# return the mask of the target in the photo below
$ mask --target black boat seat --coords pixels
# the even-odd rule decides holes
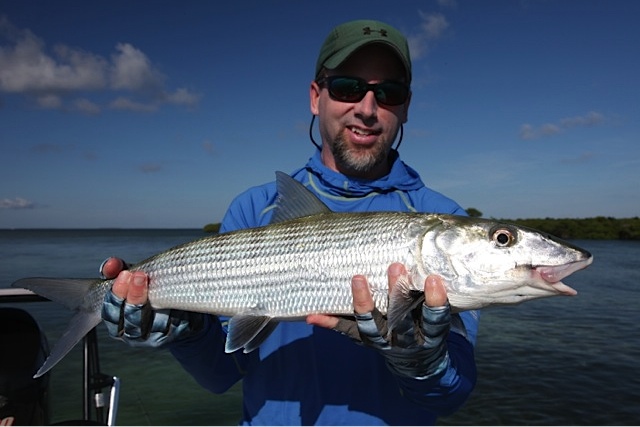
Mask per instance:
[[[49,373],[34,380],[33,375],[42,364],[49,353],[49,349],[46,337],[42,332],[34,318],[26,311],[18,308],[0,307],[0,425],[41,425],[48,424],[50,415],[49,394]]]

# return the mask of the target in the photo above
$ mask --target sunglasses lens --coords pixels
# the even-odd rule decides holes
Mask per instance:
[[[327,78],[329,93],[335,99],[344,102],[358,102],[363,99],[366,94],[369,90],[373,90],[377,102],[390,106],[403,104],[407,99],[409,91],[405,85],[397,82],[388,81],[370,85],[365,81],[360,79],[348,77],[331,77]]]
[[[329,90],[331,95],[338,100],[346,102],[358,102],[363,98],[367,90],[366,84],[356,79],[344,77],[340,77],[331,80],[329,84]]]
[[[398,83],[392,82],[384,82],[377,85],[374,92],[376,100],[380,103],[388,105],[398,105],[403,104],[406,100],[408,96],[408,89],[403,85]]]

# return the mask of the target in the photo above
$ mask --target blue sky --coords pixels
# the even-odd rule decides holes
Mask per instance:
[[[413,98],[400,155],[421,174],[427,185],[457,200],[464,208],[475,207],[487,217],[506,218],[614,216],[640,216],[640,2],[616,0],[515,0],[493,1],[458,0],[311,2],[299,0],[215,2],[211,1],[46,1],[20,0],[0,3],[0,228],[79,227],[196,227],[219,221],[233,197],[250,186],[273,180],[275,170],[291,171],[303,165],[315,150],[308,138],[309,112],[308,89],[319,48],[330,28],[344,21],[363,18],[385,20],[409,36],[413,60]]]

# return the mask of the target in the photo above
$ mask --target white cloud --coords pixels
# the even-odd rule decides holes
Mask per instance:
[[[20,30],[16,28],[4,17],[0,17],[0,37],[9,40],[9,45],[0,46],[0,91],[12,93],[57,93],[78,90],[95,90],[105,86],[105,60],[95,55],[60,45],[53,48],[53,55],[47,54],[44,42],[28,30]]]
[[[63,106],[63,102],[60,96],[53,94],[45,94],[43,95],[37,96],[36,101],[37,105],[42,108],[47,109],[57,109]]]
[[[421,19],[420,31],[415,34],[411,34],[407,37],[411,55],[413,60],[419,59],[425,56],[432,47],[434,43],[445,35],[450,26],[445,16],[441,13],[427,13],[419,11],[419,15]]]
[[[83,98],[77,98],[73,104],[74,110],[88,114],[92,115],[99,114],[102,110],[99,105],[87,99]]]
[[[535,137],[535,132],[532,125],[531,125],[527,123],[521,126],[520,133],[520,138],[525,140],[534,139]]]
[[[545,123],[537,127],[535,127],[528,123],[521,125],[519,134],[521,139],[529,140],[556,135],[564,132],[572,128],[594,126],[602,124],[605,122],[605,116],[598,112],[592,111],[582,116],[578,116],[563,118],[555,122]]]
[[[129,98],[123,97],[118,97],[109,104],[109,108],[117,110],[125,110],[137,112],[151,112],[156,111],[159,107],[156,102],[150,103],[143,103],[134,101]]]
[[[592,111],[583,116],[579,116],[561,119],[560,124],[565,128],[569,128],[579,126],[590,126],[602,124],[606,120],[603,114],[596,112]]]
[[[185,89],[181,88],[172,93],[163,92],[156,94],[153,99],[143,102],[136,101],[128,97],[121,96],[115,99],[109,104],[109,108],[119,110],[126,110],[140,112],[153,112],[158,110],[163,104],[180,105],[178,106],[195,107],[199,101],[199,96],[192,93]]]
[[[176,105],[182,105],[190,107],[193,107],[197,105],[199,101],[199,96],[183,88],[178,88],[175,92],[166,94],[165,98],[168,103]]]
[[[5,198],[0,200],[0,209],[31,209],[35,208],[35,204],[32,202],[20,197],[17,197],[13,199]]]
[[[439,39],[449,27],[449,24],[444,15],[440,13],[426,14],[421,13],[422,19],[423,20],[421,26],[425,36],[426,40],[431,41]]]
[[[560,126],[552,123],[546,123],[541,126],[539,131],[541,135],[545,136],[549,136],[561,133],[562,129]]]
[[[117,52],[112,57],[112,62],[110,80],[110,84],[113,89],[121,89],[135,91],[160,91],[164,85],[165,77],[158,71],[153,68],[151,62],[143,52],[129,44],[125,43],[121,43],[116,46]]]
[[[0,40],[9,42],[0,45],[0,92],[25,95],[41,108],[50,109],[67,109],[96,115],[102,110],[101,106],[87,97],[87,93],[105,92],[116,97],[112,104],[112,108],[123,108],[133,111],[154,111],[166,104],[192,107],[198,104],[199,96],[186,89],[169,90],[166,85],[167,77],[158,70],[144,52],[128,43],[120,43],[115,46],[115,51],[108,59],[96,54],[60,44],[48,50],[43,40],[27,29],[19,29],[12,25],[5,16],[0,16]]]

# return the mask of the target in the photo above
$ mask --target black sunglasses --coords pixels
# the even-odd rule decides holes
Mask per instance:
[[[332,99],[343,102],[354,103],[361,101],[368,91],[373,91],[376,101],[381,104],[392,106],[403,104],[407,100],[410,91],[408,86],[400,82],[388,80],[377,83],[370,84],[363,79],[355,77],[339,76],[329,76],[321,79],[316,82],[320,85],[326,85],[330,96]]]

